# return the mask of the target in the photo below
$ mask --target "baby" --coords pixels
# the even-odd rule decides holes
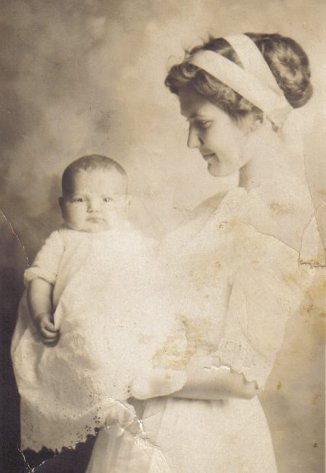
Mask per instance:
[[[59,337],[59,330],[55,325],[53,318],[53,290],[58,277],[59,265],[61,270],[72,272],[67,260],[71,257],[69,249],[62,244],[65,237],[66,229],[74,230],[78,232],[95,233],[113,229],[122,224],[126,217],[126,209],[128,204],[127,193],[127,176],[125,170],[117,163],[109,158],[97,155],[83,157],[75,161],[66,168],[62,178],[62,190],[63,196],[58,199],[65,225],[62,229],[52,234],[46,245],[37,257],[33,265],[25,274],[25,278],[29,282],[27,295],[30,312],[39,334],[43,342],[50,345],[56,343]],[[84,235],[74,234],[75,239]],[[74,246],[78,241],[72,241]]]
[[[74,446],[103,425],[114,422],[125,424],[136,419],[133,409],[127,401],[131,396],[140,397],[148,396],[153,397],[181,389],[186,379],[181,362],[175,370],[175,360],[160,355],[167,339],[177,341],[176,358],[181,359],[186,346],[183,328],[177,321],[165,292],[166,286],[163,266],[159,264],[155,254],[153,242],[136,230],[127,220],[129,201],[127,194],[127,174],[118,163],[104,156],[90,155],[76,160],[67,167],[62,176],[62,196],[59,201],[64,224],[48,238],[25,275],[27,290],[20,304],[19,315],[12,345],[12,355],[16,379],[21,398],[21,415],[22,447],[38,451],[44,446],[53,450]]]

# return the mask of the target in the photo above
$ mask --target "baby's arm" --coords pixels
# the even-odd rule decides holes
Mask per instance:
[[[27,299],[30,313],[34,323],[42,340],[45,344],[52,345],[56,343],[59,337],[59,331],[55,329],[53,317],[52,295],[54,285],[57,279],[59,264],[63,256],[65,249],[64,238],[61,230],[56,230],[48,237],[36,257],[31,267],[26,270],[24,276],[25,282],[27,289]]]
[[[53,319],[52,297],[53,285],[41,278],[34,278],[28,285],[27,294],[28,304],[33,321],[44,344],[51,345],[55,344],[58,340],[59,336],[59,331],[55,327]]]

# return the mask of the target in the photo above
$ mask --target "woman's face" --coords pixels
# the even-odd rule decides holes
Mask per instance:
[[[179,96],[181,110],[181,114],[186,117],[189,123],[188,147],[198,149],[203,158],[207,163],[209,173],[217,177],[227,176],[237,171],[246,164],[243,155],[243,151],[246,138],[248,134],[248,126],[244,123],[237,123],[233,120],[223,111],[211,102],[189,87],[181,90]]]

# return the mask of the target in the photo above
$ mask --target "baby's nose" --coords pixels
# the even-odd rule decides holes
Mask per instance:
[[[88,203],[88,207],[87,208],[89,212],[93,212],[101,210],[100,209],[100,200],[98,199],[89,199]]]

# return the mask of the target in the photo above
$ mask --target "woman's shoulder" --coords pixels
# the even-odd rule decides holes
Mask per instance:
[[[205,215],[209,215],[215,213],[218,208],[220,204],[229,192],[225,191],[224,192],[220,192],[213,195],[206,199],[193,209],[190,215],[190,218],[194,218],[193,219],[201,217]]]
[[[262,206],[257,197],[241,187],[234,187],[225,192],[214,195],[203,202],[193,211],[192,218],[192,222],[198,222],[201,229],[215,228],[219,230],[224,227],[228,226],[229,230],[231,229],[236,230],[236,224],[246,223],[248,220],[248,216],[257,213],[263,218],[264,214]]]
[[[213,195],[206,199],[202,202],[196,207],[188,213],[186,218],[169,234],[171,235],[175,234],[177,235],[184,234],[189,236],[197,234],[201,232],[206,225],[208,223],[215,219],[221,204],[228,194],[229,192],[225,191]]]
[[[223,197],[208,221],[203,231],[209,234],[214,234],[217,246],[221,248],[221,253],[233,260],[235,267],[249,261],[254,262],[254,266],[257,266],[257,261],[263,261],[268,264],[273,265],[276,260],[279,265],[281,256],[286,261],[296,262],[298,255],[296,249],[289,245],[285,237],[281,234],[279,221],[275,218],[271,211],[268,203],[257,189],[250,190],[240,187],[235,187],[228,191]]]

